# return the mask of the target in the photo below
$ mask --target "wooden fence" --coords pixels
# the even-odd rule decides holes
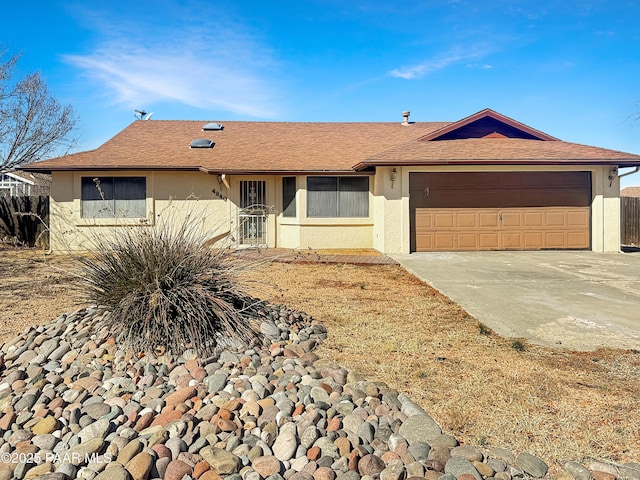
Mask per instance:
[[[640,197],[631,197],[621,196],[621,244],[627,246],[640,246]]]
[[[24,196],[16,197],[0,196],[0,241],[8,241],[17,245],[32,247],[37,245],[44,246],[48,243],[49,200],[49,196]]]

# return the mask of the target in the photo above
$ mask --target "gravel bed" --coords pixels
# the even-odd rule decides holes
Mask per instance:
[[[314,348],[327,337],[326,327],[308,315],[280,306],[266,306],[256,324],[263,336],[262,344],[249,349],[227,347],[208,359],[199,359],[189,351],[179,357],[134,354],[118,348],[118,342],[100,322],[108,313],[92,307],[66,314],[6,341],[0,348],[0,480],[17,479],[65,480],[70,479],[127,480],[165,479],[238,480],[396,480],[417,479],[468,480],[528,478],[552,478],[546,463],[530,453],[462,445],[453,436],[447,435],[425,411],[405,395],[315,355]],[[558,476],[580,480],[640,479],[640,465],[567,462]]]

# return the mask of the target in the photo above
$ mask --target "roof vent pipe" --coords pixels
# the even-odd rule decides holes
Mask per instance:
[[[404,111],[403,110],[402,115],[404,119],[404,120],[402,124],[404,125],[408,125],[410,124],[409,121],[410,111]]]

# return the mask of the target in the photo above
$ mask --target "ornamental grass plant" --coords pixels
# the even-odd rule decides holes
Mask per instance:
[[[245,293],[238,281],[239,270],[247,266],[233,261],[230,248],[206,246],[206,235],[199,234],[201,222],[188,216],[178,224],[166,219],[154,226],[147,225],[118,227],[112,237],[101,237],[94,240],[93,253],[78,257],[81,266],[80,285],[89,301],[108,312],[102,321],[113,333],[120,344],[136,353],[150,352],[172,354],[182,354],[188,349],[194,350],[202,359],[216,352],[216,348],[234,345],[251,345],[260,341],[259,325],[254,323],[264,302]]]

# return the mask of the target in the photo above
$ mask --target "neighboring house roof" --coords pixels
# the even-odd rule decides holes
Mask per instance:
[[[640,155],[565,142],[490,110],[486,109],[456,122],[388,123],[236,122],[220,122],[225,128],[219,131],[202,131],[205,121],[136,121],[97,149],[30,164],[21,168],[34,172],[45,172],[69,170],[109,170],[140,169],[199,170],[211,173],[256,173],[349,172],[373,169],[379,165],[594,165],[640,166]],[[206,137],[214,142],[213,148],[188,148],[192,140]]]
[[[0,172],[0,190],[3,195],[17,196],[28,195],[48,195],[50,190],[51,180],[51,175],[40,173],[31,173],[23,171],[17,171],[8,171]]]
[[[640,186],[635,186],[637,187],[627,187],[621,190],[620,194],[621,196],[630,197],[640,197]]]
[[[404,124],[398,123],[304,123],[282,122],[248,122],[236,121],[220,122],[225,128],[220,131],[201,131],[205,121],[189,121],[137,120],[97,149],[30,164],[24,168],[30,171],[138,169],[182,169],[201,170],[213,173],[235,173],[352,171],[352,164],[398,143],[421,137],[447,124],[441,122]],[[215,142],[214,148],[189,148],[190,141],[205,137]]]
[[[51,182],[51,178],[50,175],[41,173],[32,173],[24,171],[15,170],[8,172],[9,171],[2,172],[6,175],[15,179],[16,180],[21,181],[30,185],[36,185],[49,186]]]
[[[28,185],[32,185],[35,183],[32,174],[27,172],[5,171],[0,173],[9,177],[12,181],[16,181],[28,184]]]

